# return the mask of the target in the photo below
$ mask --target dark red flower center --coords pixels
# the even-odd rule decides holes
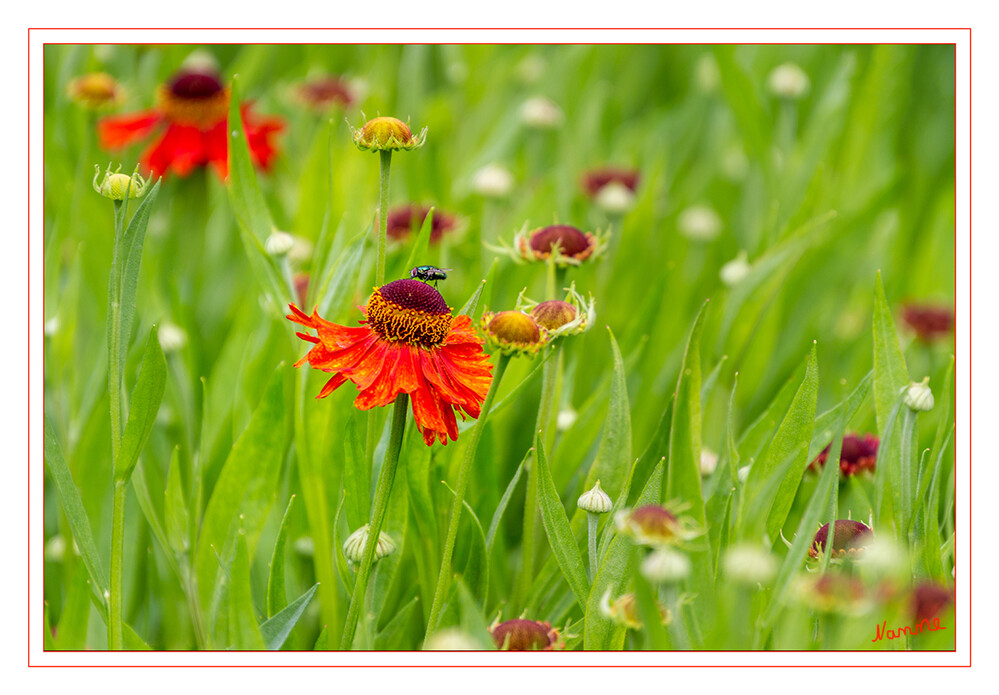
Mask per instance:
[[[903,319],[916,333],[922,340],[929,341],[947,334],[954,329],[954,314],[948,307],[908,305],[903,308],[902,315]]]
[[[951,591],[944,587],[928,583],[923,583],[915,588],[912,598],[912,611],[917,622],[935,617],[947,606],[953,602],[953,597]]]
[[[314,107],[325,108],[335,103],[345,107],[353,101],[352,95],[347,85],[341,80],[334,77],[322,77],[300,85],[299,91],[303,99]]]
[[[199,99],[213,96],[222,91],[223,86],[218,76],[214,73],[198,71],[184,71],[176,74],[170,81],[168,85],[170,91],[175,97],[186,99]]]
[[[453,319],[450,309],[438,291],[428,284],[412,279],[401,279],[389,283],[374,291],[368,301],[366,310],[368,325],[383,338],[390,341],[400,341],[429,348],[442,344],[449,333]]]
[[[387,220],[387,236],[398,240],[407,238],[414,230],[418,230],[425,220],[431,208],[418,205],[408,205],[390,210]],[[454,217],[435,208],[431,225],[430,240],[436,242],[446,232],[454,228],[455,224]]]
[[[583,176],[583,187],[590,196],[596,195],[604,187],[613,182],[620,183],[633,192],[636,190],[639,178],[638,171],[610,167],[591,171]]]
[[[657,505],[647,505],[636,509],[632,512],[628,520],[630,525],[639,528],[644,536],[657,537],[666,539],[676,535],[678,521],[676,516],[664,507]]]
[[[192,125],[207,129],[225,121],[227,117],[229,105],[229,90],[223,86],[216,72],[187,70],[179,72],[165,85],[161,87],[158,93],[160,109],[169,121],[182,125]]]
[[[547,624],[524,619],[512,619],[497,625],[492,631],[493,640],[500,649],[504,647],[511,651],[527,651],[544,649],[551,645],[550,628]]]
[[[843,475],[852,476],[864,470],[875,470],[879,441],[875,435],[868,433],[863,435],[849,434],[843,437],[839,466]],[[813,462],[812,467],[816,469],[820,466],[824,466],[830,453],[831,445],[828,445]]]
[[[530,238],[530,247],[536,252],[546,254],[552,252],[556,244],[560,245],[561,251],[565,256],[574,257],[581,255],[589,249],[590,243],[585,234],[575,227],[568,225],[552,225],[535,231]]]
[[[851,520],[837,520],[835,523],[832,542],[832,553],[834,557],[848,555],[855,555],[865,547],[873,537],[873,532],[871,528],[860,522]],[[809,551],[811,557],[816,558],[824,553],[829,534],[829,523],[821,527],[816,533]]]

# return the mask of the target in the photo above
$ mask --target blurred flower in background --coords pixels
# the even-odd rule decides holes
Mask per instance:
[[[431,208],[424,205],[410,204],[390,209],[387,220],[387,238],[397,241],[402,241],[409,238],[411,234],[419,232]],[[458,217],[434,207],[430,236],[430,241],[437,244],[445,234],[457,231],[460,225]]]
[[[906,304],[902,310],[902,317],[904,321],[916,334],[919,339],[925,342],[931,342],[943,338],[954,331],[954,314],[952,308],[944,306],[932,305]]]
[[[157,107],[138,113],[104,118],[97,124],[102,148],[116,150],[157,135],[154,141],[141,156],[140,161],[155,176],[162,176],[171,172],[184,177],[196,168],[211,165],[224,180],[228,173],[228,118],[230,90],[222,84],[221,77],[215,68],[200,60],[176,72],[168,82],[157,89]],[[277,152],[271,138],[283,129],[282,121],[275,118],[260,118],[254,114],[250,105],[244,104],[240,109],[251,156],[256,164],[265,170],[269,168]]]
[[[879,439],[871,433],[861,434],[849,434],[844,436],[841,449],[839,466],[842,476],[853,476],[866,470],[874,472],[879,444]],[[831,444],[826,447],[811,464],[811,469],[816,470],[825,465],[831,448]]]
[[[293,92],[298,101],[314,111],[323,113],[335,108],[345,109],[351,106],[356,100],[355,92],[347,81],[340,77],[332,75],[321,75],[304,81],[296,85]]]
[[[124,97],[124,91],[120,84],[109,74],[101,72],[86,74],[71,81],[67,86],[67,94],[72,101],[87,108],[94,110],[110,109],[120,104]]]

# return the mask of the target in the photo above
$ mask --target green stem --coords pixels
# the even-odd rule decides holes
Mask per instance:
[[[495,368],[491,385],[481,409],[480,417],[472,429],[460,470],[450,517],[444,553],[437,583],[426,633],[426,639],[437,629],[441,618],[445,596],[449,588],[451,576],[451,563],[465,496],[470,476],[470,471],[489,411],[510,358],[510,356],[501,354]]]
[[[122,318],[120,269],[124,231],[124,206],[121,201],[115,201],[115,238],[108,301],[108,388],[111,428],[111,455],[113,484],[111,554],[111,569],[109,583],[108,645],[110,650],[121,650],[123,646],[123,626],[122,622],[123,588],[124,524],[126,481],[117,477],[117,464],[122,435],[122,345],[121,326]]]
[[[109,618],[108,622],[110,650],[123,650],[123,618],[122,614],[123,596],[123,573],[125,498],[127,487],[127,480],[116,480],[114,486],[112,511],[111,566],[109,596]]]
[[[911,530],[912,515],[911,508],[919,502],[914,499],[915,491],[913,484],[913,471],[912,460],[913,436],[916,417],[916,413],[910,408],[903,406],[904,412],[901,439],[901,489],[903,502],[902,507],[903,520],[901,532],[906,539]]]
[[[526,607],[528,595],[533,578],[534,559],[536,554],[539,507],[537,501],[538,489],[537,453],[535,450],[528,472],[523,523],[522,554],[522,563],[519,581],[515,594],[515,605]],[[541,441],[546,442],[546,436],[551,417],[557,374],[557,360],[553,356],[546,359],[543,367],[542,388],[535,430],[542,431]],[[558,350],[557,346],[547,346],[544,351]]]
[[[588,550],[590,574],[590,579],[591,583],[595,581],[597,572],[597,532],[599,515],[593,512],[587,512],[588,522]]]
[[[396,398],[393,413],[391,432],[377,486],[367,540],[362,561],[355,582],[342,636],[341,646],[345,649],[351,649],[360,613],[363,607],[370,573],[398,464],[409,399],[407,394],[401,393]]]
[[[389,183],[392,150],[382,150],[380,154],[379,210],[379,227],[376,269],[376,283],[379,287],[384,284],[385,276],[385,261],[387,238],[387,226]]]

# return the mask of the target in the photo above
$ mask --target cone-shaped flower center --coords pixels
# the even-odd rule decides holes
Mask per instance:
[[[95,108],[107,105],[115,101],[118,96],[118,85],[112,76],[106,73],[91,73],[76,79],[69,86],[69,91],[71,98],[78,102]]]
[[[551,639],[549,635],[549,629],[545,624],[525,619],[512,619],[497,625],[492,631],[492,635],[497,647],[503,648],[505,644],[508,650],[517,651],[541,650],[551,645]]]
[[[556,243],[560,245],[562,254],[572,257],[582,254],[589,248],[589,241],[582,231],[569,225],[552,225],[535,231],[530,237],[530,245],[533,250],[540,253],[551,253]]]
[[[558,300],[549,300],[536,305],[530,312],[538,324],[549,330],[555,330],[575,319],[578,313],[576,308],[570,303]]]
[[[834,527],[832,543],[832,553],[834,557],[840,557],[848,555],[857,555],[873,538],[873,530],[861,522],[850,520],[837,520]],[[814,559],[824,552],[829,535],[829,524],[827,523],[820,528],[816,533],[808,554]]]
[[[389,283],[374,291],[368,301],[366,310],[368,325],[384,339],[390,341],[399,341],[424,347],[434,347],[442,344],[448,335],[453,319],[450,309],[438,291],[426,283],[410,279],[401,279]]]
[[[413,138],[410,127],[405,123],[393,117],[378,117],[368,121],[361,129],[361,140],[371,146],[376,147],[389,143],[393,139],[401,144],[408,144]]]
[[[224,120],[227,115],[229,103],[229,91],[223,87],[219,75],[213,71],[201,70],[186,70],[175,74],[167,84],[160,88],[158,95],[161,110],[170,121],[184,125],[195,125],[201,127],[210,127]]]
[[[519,311],[504,311],[496,314],[488,324],[488,331],[498,339],[511,343],[522,344],[535,344],[541,340],[541,333],[538,324],[529,316]]]

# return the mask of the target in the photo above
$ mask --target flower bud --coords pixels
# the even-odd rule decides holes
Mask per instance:
[[[611,499],[601,487],[598,479],[593,488],[583,493],[578,499],[577,504],[579,508],[589,513],[602,514],[609,512],[612,508],[613,504]]]
[[[715,210],[709,207],[701,205],[695,205],[684,210],[680,215],[677,222],[679,230],[684,236],[693,241],[710,241],[714,239],[720,234],[723,224],[721,219]]]
[[[605,212],[612,215],[622,215],[631,210],[635,202],[635,195],[633,191],[624,184],[619,182],[611,182],[601,188],[595,197],[596,204]]]
[[[578,420],[578,413],[571,406],[559,411],[556,422],[558,431],[564,431],[569,429]]]
[[[835,520],[832,542],[832,558],[839,558],[848,557],[853,558],[863,553],[874,537],[872,529],[861,522],[850,520]],[[818,530],[808,551],[809,556],[813,558],[820,558],[824,552],[829,535],[829,525],[827,522]]]
[[[695,71],[697,85],[702,92],[707,93],[711,93],[718,89],[720,82],[720,74],[718,65],[713,55],[709,53],[706,53],[701,55],[696,64]]]
[[[722,560],[722,565],[725,575],[730,579],[736,582],[750,585],[767,584],[775,577],[778,569],[777,562],[773,555],[765,549],[755,545],[741,544],[732,546],[726,550]]]
[[[929,377],[925,377],[921,382],[911,382],[904,397],[904,402],[907,407],[916,412],[925,412],[931,410],[934,405],[934,398],[931,390],[928,385]]]
[[[548,331],[542,327],[529,315],[520,311],[504,311],[496,313],[486,311],[483,316],[481,322],[481,328],[488,342],[497,349],[508,355],[535,355],[548,341]]]
[[[543,650],[547,651],[563,648],[558,630],[553,629],[549,623],[522,619],[514,619],[493,625],[490,631],[497,648],[510,651],[526,651]]]
[[[770,90],[776,97],[794,100],[800,98],[808,91],[810,84],[807,74],[796,64],[788,62],[775,67],[768,77],[768,84]]]
[[[58,315],[56,315],[44,322],[44,335],[47,337],[51,337],[58,333],[60,326],[60,320]]]
[[[294,244],[288,252],[288,259],[292,264],[301,265],[307,263],[312,257],[314,250],[314,245],[309,239],[296,235],[293,236]]]
[[[718,458],[718,454],[707,448],[702,447],[700,458],[700,474],[704,477],[708,477],[712,475],[717,468]]]
[[[159,327],[157,335],[161,348],[167,354],[179,351],[187,344],[187,334],[182,328],[170,322],[164,321]]]
[[[520,261],[545,261],[552,257],[558,267],[579,266],[583,262],[600,256],[606,248],[606,235],[584,232],[572,225],[556,224],[534,230],[528,233],[525,228],[514,237],[514,259]]]
[[[723,265],[719,272],[719,277],[725,285],[730,287],[737,284],[748,275],[751,270],[751,265],[748,261],[748,256],[746,250],[741,250],[736,257]]]
[[[90,73],[72,80],[67,87],[67,92],[70,99],[76,103],[90,109],[96,110],[110,108],[121,102],[123,98],[123,91],[117,81],[110,75],[106,73]]]
[[[633,593],[625,594],[611,601],[611,589],[609,585],[601,598],[599,605],[600,613],[618,625],[630,629],[637,630],[642,629],[643,623],[638,613],[637,601]],[[669,610],[658,604],[661,622],[665,625],[672,622],[672,615]]]
[[[363,560],[364,551],[369,535],[369,525],[366,524],[349,535],[343,545],[344,555],[349,562],[359,566]],[[396,548],[395,543],[387,533],[380,531],[376,546],[373,563],[394,552]]]
[[[564,118],[561,108],[553,101],[545,97],[538,96],[525,100],[520,107],[520,117],[525,126],[540,130],[555,129],[561,125]]]
[[[687,555],[667,547],[661,547],[650,553],[641,563],[640,570],[643,576],[651,582],[658,584],[679,582],[689,576],[691,568],[691,562]]]
[[[295,239],[292,235],[285,232],[275,230],[265,241],[265,250],[269,255],[276,256],[284,256],[295,246]]]
[[[673,513],[664,507],[657,505],[647,505],[631,510],[621,510],[615,514],[615,523],[619,532],[630,537],[638,544],[654,546],[667,545],[683,540],[691,535],[689,531]]]
[[[120,202],[126,198],[133,199],[141,197],[144,193],[148,182],[138,174],[138,170],[130,176],[120,173],[120,165],[116,171],[112,172],[109,165],[99,185],[98,180],[100,173],[100,167],[95,164],[95,173],[92,184],[94,190],[107,198]]]
[[[377,117],[368,121],[359,129],[353,129],[353,141],[356,146],[363,151],[386,151],[403,150],[407,151],[420,148],[425,144],[427,129],[425,128],[415,136],[407,124],[394,117]]]
[[[482,650],[486,648],[461,628],[446,628],[433,633],[423,646],[424,651],[468,651]]]
[[[474,173],[472,179],[472,188],[475,193],[486,198],[503,198],[509,195],[514,185],[513,175],[508,169],[496,164],[490,164],[481,168]]]

